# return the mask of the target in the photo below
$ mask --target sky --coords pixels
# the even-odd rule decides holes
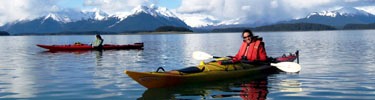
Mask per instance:
[[[129,12],[138,5],[149,5],[154,4],[160,7],[165,7],[175,13],[179,17],[189,24],[194,23],[198,23],[200,22],[195,20],[204,20],[212,22],[225,23],[241,22],[242,23],[266,23],[305,17],[309,13],[336,9],[342,7],[353,7],[362,8],[369,11],[375,12],[375,0],[0,0],[0,18],[0,25],[18,20],[31,19],[40,17],[49,13],[50,12],[55,12],[64,9],[78,9],[82,10],[95,9],[99,9],[109,14],[114,14],[120,12]]]
[[[87,9],[94,8],[97,6],[92,6],[93,1],[94,2],[98,2],[97,3],[101,2],[101,4],[105,4],[106,1],[110,2],[119,1],[124,4],[132,4],[127,1],[138,1],[138,3],[133,3],[136,4],[147,4],[147,3],[151,4],[155,4],[161,7],[165,7],[169,9],[175,9],[179,7],[181,3],[181,0],[143,0],[145,1],[139,0],[123,0],[126,2],[121,2],[121,0],[61,0],[57,2],[57,4],[58,6],[64,8],[80,8]],[[110,3],[109,5],[111,5]],[[92,3],[89,3],[90,2]],[[127,2],[129,3],[126,3]]]

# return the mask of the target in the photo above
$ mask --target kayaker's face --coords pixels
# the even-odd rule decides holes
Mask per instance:
[[[247,32],[246,31],[243,35],[243,41],[247,43],[250,43],[251,41],[251,37],[249,33]]]

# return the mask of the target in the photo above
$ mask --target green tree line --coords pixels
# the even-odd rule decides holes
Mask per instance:
[[[254,31],[303,31],[320,30],[334,30],[338,29],[332,26],[320,24],[308,23],[294,23],[292,24],[281,24],[269,25],[252,28],[253,27],[243,27],[231,28],[227,28],[215,29],[211,31],[214,32],[240,32],[244,30],[245,29],[250,29]]]
[[[3,36],[10,35],[8,32],[4,31],[0,31],[0,36]]]

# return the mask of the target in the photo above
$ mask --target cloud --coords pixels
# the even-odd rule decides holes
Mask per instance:
[[[357,7],[358,9],[363,10],[372,14],[375,15],[375,6],[363,6],[361,7]]]
[[[154,2],[158,2],[154,0],[85,0],[84,5],[85,6],[89,6],[100,9],[106,12],[111,14],[121,12],[129,12],[134,8],[140,5],[149,5],[153,3]]]
[[[27,19],[34,19],[38,17],[40,17],[49,13],[49,12],[53,12],[60,11],[65,9],[64,7],[58,6],[58,3],[62,1],[58,0],[0,0],[0,4],[2,4],[2,6],[0,6],[0,26],[6,23],[7,23],[22,19],[22,20]],[[158,1],[154,0],[85,0],[82,8],[95,8],[100,9],[108,13],[112,14],[118,12],[128,12],[135,7],[139,5],[150,5],[150,4]]]
[[[243,24],[251,24],[255,23],[260,24],[271,23],[283,20],[288,20],[288,19],[305,17],[308,14],[312,12],[320,11],[345,6],[353,7],[375,5],[375,0],[182,0],[181,6],[176,10],[177,13],[186,14],[197,14],[197,13],[215,16],[217,19],[225,21],[229,20],[238,19],[238,17]]]
[[[180,5],[177,9],[173,9],[174,12],[179,13],[176,15],[185,15],[181,17],[193,15],[190,17],[195,17],[204,21],[214,20],[214,23],[227,23],[224,21],[239,21],[243,24],[264,23],[270,23],[293,18],[300,18],[305,16],[312,12],[327,10],[344,6],[349,7],[368,7],[362,9],[374,12],[373,8],[375,4],[375,0],[182,0]],[[62,10],[63,8],[56,5],[62,0],[0,0],[0,17],[0,25],[20,19],[31,19],[36,18],[51,12]],[[160,0],[84,0],[81,8],[93,8],[100,9],[109,14],[115,14],[121,12],[129,12],[137,6],[142,5],[158,4]],[[196,17],[197,15],[209,16],[210,17],[200,18]],[[182,18],[187,20],[190,18]]]
[[[32,19],[40,16],[40,15],[45,13],[51,11],[58,9],[58,7],[54,5],[58,1],[54,0],[1,0],[0,3],[3,6],[0,6],[0,25],[2,25],[6,23],[21,19]]]

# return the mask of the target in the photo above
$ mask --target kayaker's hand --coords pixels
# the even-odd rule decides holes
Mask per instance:
[[[268,57],[267,60],[268,62],[273,63],[280,62],[278,61],[277,60],[277,59],[272,57]]]
[[[231,59],[235,57],[233,56],[225,56]]]

